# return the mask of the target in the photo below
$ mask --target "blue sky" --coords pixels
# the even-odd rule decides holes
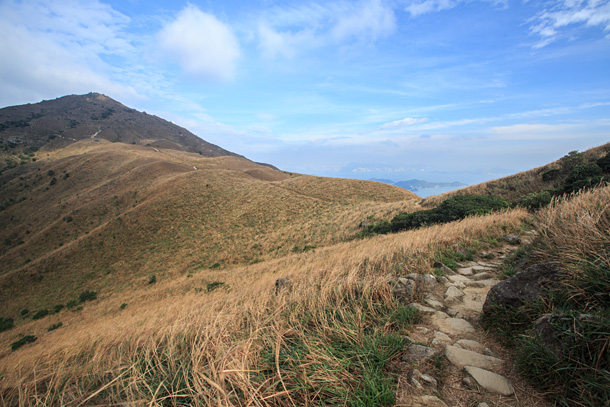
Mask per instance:
[[[610,2],[593,0],[529,1],[474,0],[248,1],[176,1],[0,0],[0,106],[37,102],[69,94],[102,92],[125,104],[180,124],[204,139],[256,161],[271,163],[285,170],[319,175],[358,178],[418,179],[475,183],[545,164],[574,149],[581,150],[610,141]]]

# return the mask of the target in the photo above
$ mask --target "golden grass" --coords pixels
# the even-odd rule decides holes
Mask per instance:
[[[326,179],[282,172],[236,157],[205,158],[196,154],[102,141],[84,140],[57,151],[42,154],[36,163],[32,163],[21,179],[16,177],[3,187],[3,195],[27,198],[0,213],[0,242],[15,235],[12,244],[0,246],[0,261],[4,265],[0,274],[0,295],[12,301],[0,301],[0,315],[14,315],[24,308],[34,309],[49,308],[72,299],[85,289],[111,292],[142,284],[153,274],[167,278],[200,272],[217,263],[222,267],[259,262],[279,257],[308,246],[322,247],[353,238],[358,233],[358,224],[368,217],[387,217],[416,208],[417,197],[408,191],[377,183],[353,180]],[[53,170],[58,181],[50,187],[48,170]]]
[[[117,403],[132,405],[177,405],[184,399],[204,405],[306,405],[315,401],[317,395],[294,390],[294,374],[310,365],[341,366],[341,360],[321,360],[325,354],[315,351],[321,345],[308,334],[310,327],[302,319],[305,314],[315,316],[316,332],[360,338],[361,329],[356,326],[353,331],[331,332],[335,322],[327,314],[329,307],[347,315],[364,315],[370,299],[395,308],[385,281],[388,275],[429,272],[435,256],[457,243],[468,246],[517,230],[528,216],[525,211],[515,210],[402,233],[336,244],[305,253],[293,254],[252,265],[202,272],[192,276],[162,280],[153,286],[135,287],[130,291],[103,294],[96,303],[88,303],[81,312],[63,312],[56,316],[64,322],[64,327],[45,335],[43,330],[54,321],[48,319],[20,325],[17,330],[37,335],[38,341],[13,353],[4,351],[0,356],[5,373],[2,379],[4,401],[30,405],[106,405]],[[297,370],[286,371],[279,363],[279,351],[297,338],[312,350]],[[352,383],[356,378],[320,369],[319,377],[309,378],[314,383],[334,379],[336,386]],[[295,283],[293,291],[277,296],[273,294],[274,282],[279,277],[291,277]],[[275,371],[261,374],[261,357],[266,351],[275,356]],[[206,283],[223,280],[230,288],[206,293]],[[5,350],[14,338],[14,332],[0,333],[0,349]],[[125,310],[118,310],[122,302],[129,304]]]

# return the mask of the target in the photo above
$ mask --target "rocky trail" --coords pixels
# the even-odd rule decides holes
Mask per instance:
[[[543,397],[519,378],[509,352],[481,327],[480,318],[488,291],[499,282],[500,268],[510,253],[518,248],[518,244],[528,244],[536,233],[530,230],[522,239],[515,236],[507,238],[503,245],[490,253],[481,253],[485,260],[458,263],[457,273],[442,265],[437,265],[445,271],[445,276],[438,279],[432,275],[417,276],[411,275],[393,280],[394,294],[398,297],[412,295],[417,285],[421,300],[410,304],[425,313],[424,322],[415,327],[410,336],[411,343],[403,357],[397,395],[397,406],[466,407],[490,407],[549,406]]]

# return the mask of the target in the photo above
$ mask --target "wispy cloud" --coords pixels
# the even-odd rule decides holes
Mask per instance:
[[[541,37],[540,41],[533,45],[534,48],[541,48],[555,41],[562,36],[562,30],[570,26],[601,27],[604,32],[610,32],[610,2],[597,0],[565,0],[550,3],[553,5],[543,10],[529,21],[533,24],[530,28],[531,32]]]
[[[426,118],[405,118],[403,119],[394,121],[387,123],[384,124],[379,127],[381,129],[386,129],[401,128],[409,126],[416,124],[423,123],[427,122],[429,120]]]
[[[33,101],[69,93],[84,93],[94,90],[102,90],[119,98],[132,100],[139,96],[133,88],[110,78],[121,71],[120,62],[114,66],[106,62],[103,56],[112,56],[116,61],[128,62],[137,51],[123,30],[131,20],[108,5],[96,1],[82,2],[70,0],[59,2],[47,0],[16,1],[8,0],[0,3],[0,57],[3,61],[0,65],[0,104]]]
[[[422,1],[409,1],[405,9],[408,12],[414,17],[425,14],[434,12],[438,12],[451,9],[461,4],[471,2],[468,0],[426,0]],[[507,7],[507,0],[480,0],[498,6]]]
[[[188,74],[201,79],[214,81],[219,80],[223,81],[233,79],[237,60],[240,55],[240,49],[237,39],[228,26],[220,21],[213,15],[203,12],[193,5],[189,5],[178,13],[175,19],[164,26],[158,35],[160,47],[166,54],[176,58],[184,71]]]
[[[334,46],[356,41],[369,43],[393,33],[396,29],[396,19],[393,9],[382,0],[362,0],[356,3],[341,1],[320,4],[313,2],[307,3],[297,6],[278,6],[262,14],[258,26],[258,42],[263,54],[268,57],[291,57],[305,50],[333,45]]]

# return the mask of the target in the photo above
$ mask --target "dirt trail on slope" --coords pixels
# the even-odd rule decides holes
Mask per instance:
[[[435,284],[424,294],[422,302],[411,304],[426,313],[425,322],[415,327],[410,337],[412,342],[403,358],[403,366],[398,385],[396,406],[423,407],[546,407],[551,405],[541,394],[532,388],[519,376],[509,351],[482,328],[480,322],[483,304],[491,287],[498,283],[499,269],[506,258],[518,246],[506,244],[485,256],[493,259],[459,263],[456,274],[447,269],[447,277],[443,282]],[[522,244],[528,244],[536,233],[530,231],[522,239]]]

